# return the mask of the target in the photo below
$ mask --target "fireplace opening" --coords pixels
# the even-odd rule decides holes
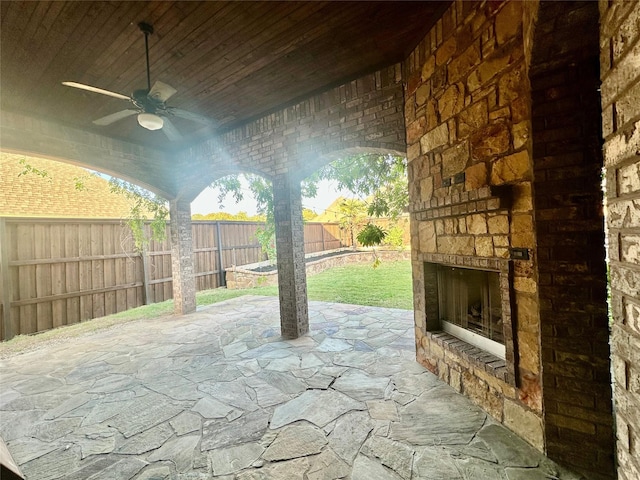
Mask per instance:
[[[438,265],[437,270],[437,282],[439,319],[442,330],[492,354],[503,359],[505,358],[505,345],[503,327],[500,276],[500,272]]]

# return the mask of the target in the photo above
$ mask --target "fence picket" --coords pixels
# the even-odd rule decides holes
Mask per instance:
[[[172,298],[171,255],[169,227],[165,241],[151,241],[143,256],[135,251],[130,230],[117,220],[61,219],[45,219],[0,217],[0,283],[2,287],[0,302],[0,339],[5,340],[19,334],[32,333],[115,313],[147,303],[159,302]],[[256,231],[262,224],[258,222],[194,221],[192,225],[194,246],[193,253],[197,289],[216,288],[225,284],[225,267],[263,261],[265,257],[255,235]],[[305,251],[309,253],[342,247],[340,230],[337,224],[306,223],[305,228]]]

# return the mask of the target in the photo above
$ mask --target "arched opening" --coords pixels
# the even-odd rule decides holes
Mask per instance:
[[[316,157],[304,165],[307,170],[311,164],[325,168],[333,163],[334,169],[301,181],[301,201],[304,212],[314,196],[318,184],[331,180],[336,188],[350,186],[355,189],[353,193],[346,190],[334,191],[326,211],[319,211],[319,219],[305,218],[304,227],[304,242],[305,264],[314,263],[311,270],[315,273],[346,262],[344,256],[349,256],[348,262],[362,264],[354,270],[366,277],[365,270],[384,281],[382,270],[397,268],[396,261],[402,257],[405,263],[402,278],[404,288],[388,300],[389,306],[411,309],[411,279],[408,266],[409,225],[408,216],[405,211],[407,198],[406,167],[400,152],[383,149],[363,149],[347,149]],[[385,174],[390,178],[394,175],[398,175],[397,189],[403,190],[404,205],[390,207],[400,210],[391,216],[383,214],[381,219],[366,212],[372,201],[372,192],[376,184],[384,181],[387,177],[374,181],[365,177],[374,173],[380,176]],[[235,262],[236,268],[227,272],[227,288],[239,288],[272,285],[277,281],[273,274],[264,273],[270,269],[275,273],[275,265],[254,265],[255,259],[249,265]],[[382,243],[374,248],[359,249],[357,254],[349,255],[340,248],[355,246],[359,241],[351,242],[352,232],[354,238],[369,222],[378,226],[387,234]],[[331,293],[319,284],[317,293],[322,298],[316,298],[312,286],[308,292],[312,299],[349,303],[368,302],[366,292],[356,292],[359,288],[358,282],[346,282],[351,291],[347,296],[343,290],[333,289],[334,297],[326,297]],[[260,181],[256,192],[254,179],[249,178],[250,187],[240,185],[235,174],[232,182],[221,182],[223,187],[228,188],[234,193],[241,193],[246,188],[262,198],[260,212],[265,214],[268,206],[264,201],[265,182]],[[341,195],[349,197],[360,194],[360,198],[350,198],[345,204],[358,209],[341,208],[345,199]],[[401,172],[386,172],[385,168],[398,168],[394,161],[403,166]],[[371,268],[372,264],[382,265],[379,271]],[[267,294],[273,294],[273,288],[266,290]],[[366,183],[365,194],[360,188]],[[237,201],[228,195],[227,201]],[[392,153],[396,154],[395,158],[387,157]],[[392,191],[390,196],[398,192]],[[389,278],[390,282],[397,279]]]

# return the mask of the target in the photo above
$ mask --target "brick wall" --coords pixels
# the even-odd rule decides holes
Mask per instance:
[[[412,240],[417,357],[420,362],[480,405],[493,416],[541,450],[545,448],[542,418],[540,332],[538,311],[534,222],[533,221],[530,98],[522,20],[528,15],[522,2],[454,2],[405,63],[405,103]],[[433,279],[432,262],[500,270],[503,291],[502,317],[505,324],[506,363],[485,355],[440,333]],[[531,255],[529,260],[508,261],[512,247],[527,249]]]
[[[393,152],[404,154],[405,148],[403,110],[403,97],[400,64],[366,76],[312,97],[282,110],[270,114],[226,133],[214,140],[208,141],[185,151],[180,157],[183,167],[179,169],[181,177],[180,183],[190,188],[180,194],[185,197],[194,197],[213,180],[233,172],[242,171],[258,173],[268,178],[291,172],[299,181],[333,159],[336,152],[364,153],[369,152]]]
[[[600,1],[600,73],[602,81],[602,128],[605,141],[604,150],[606,173],[606,184],[608,236],[611,282],[611,307],[614,320],[611,339],[618,464],[618,479],[629,480],[640,478],[640,67],[640,3],[618,1]]]
[[[538,279],[543,367],[543,396],[546,443],[548,455],[589,474],[589,478],[611,478],[614,472],[613,429],[609,361],[606,270],[601,182],[602,158],[601,113],[599,89],[598,5],[594,2],[541,2],[538,14],[538,26],[534,33],[530,74],[532,93],[532,121],[534,172],[534,206],[538,250]]]

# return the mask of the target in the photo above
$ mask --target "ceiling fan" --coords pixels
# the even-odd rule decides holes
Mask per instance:
[[[138,26],[144,35],[145,41],[146,68],[147,78],[147,88],[134,91],[130,96],[75,82],[62,82],[63,85],[113,97],[132,102],[134,108],[129,108],[103,117],[93,121],[95,125],[106,126],[136,114],[139,125],[149,130],[162,130],[170,141],[178,141],[183,137],[171,121],[169,117],[178,117],[209,126],[213,125],[212,120],[201,115],[178,108],[167,106],[166,101],[178,91],[174,88],[158,80],[151,87],[149,60],[148,36],[153,33],[153,26],[142,21]]]

